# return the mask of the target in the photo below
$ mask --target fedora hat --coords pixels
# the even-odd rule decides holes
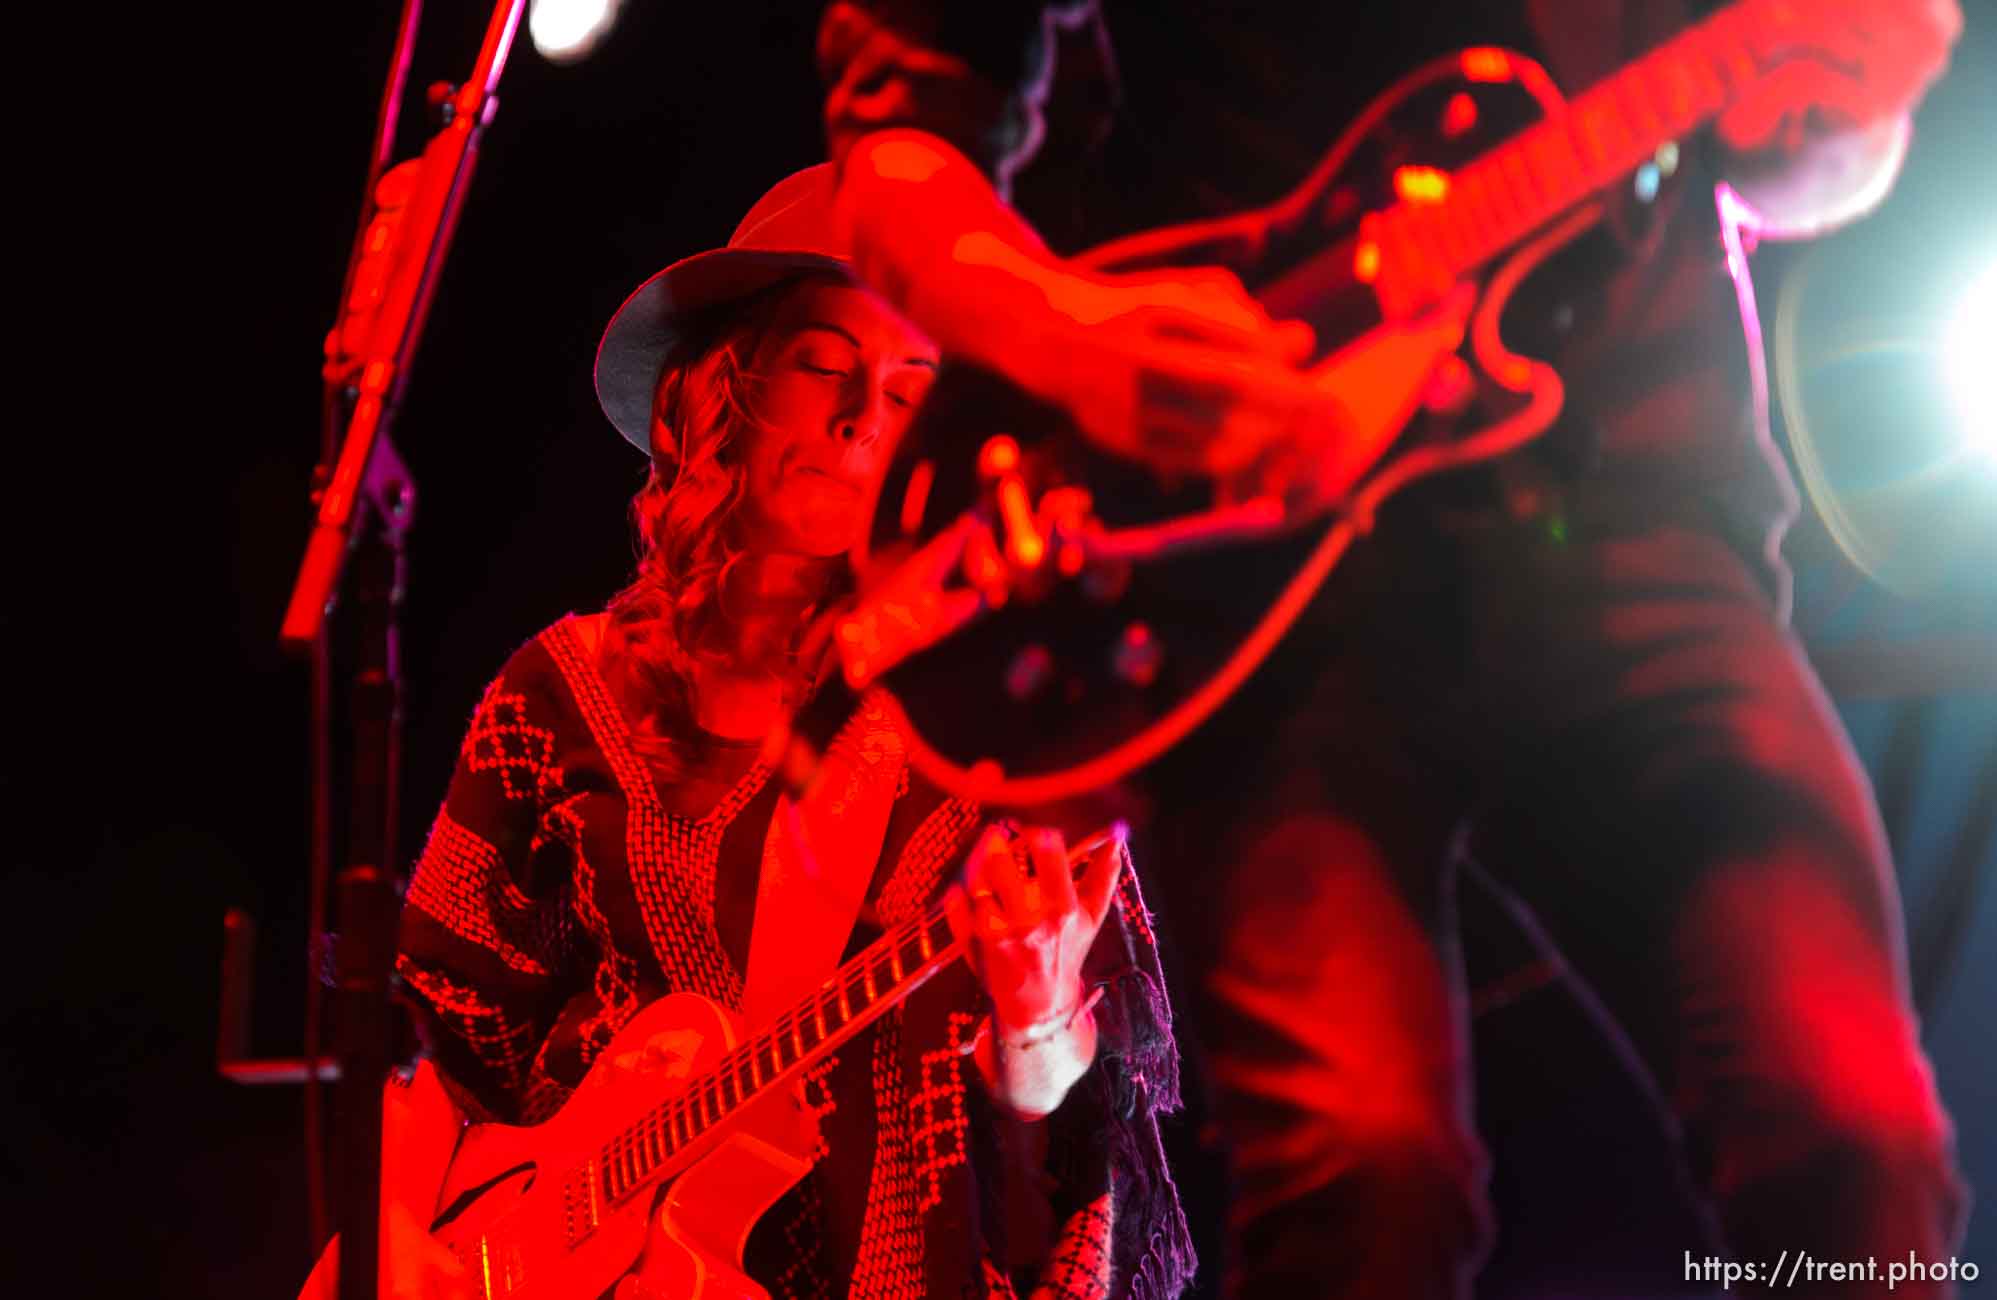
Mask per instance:
[[[652,276],[630,294],[611,319],[600,343],[595,364],[595,388],[603,411],[626,440],[649,454],[653,392],[673,353],[713,311],[794,276],[812,272],[850,273],[850,252],[833,223],[834,169],[830,163],[809,167],[780,180],[749,211],[724,247],[690,255]]]

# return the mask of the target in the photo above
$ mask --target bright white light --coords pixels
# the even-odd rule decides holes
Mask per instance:
[[[1987,454],[1997,458],[1997,264],[1990,265],[1971,283],[1946,328],[1943,343],[1943,358],[1946,376],[1967,443]]]
[[[540,54],[556,63],[576,62],[587,56],[615,20],[621,0],[530,0],[528,24],[533,43]]]

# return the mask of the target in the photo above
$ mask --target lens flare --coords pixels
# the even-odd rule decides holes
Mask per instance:
[[[1958,413],[1965,442],[1986,456],[1997,458],[1997,263],[1993,263],[1974,279],[1949,322],[1943,342],[1944,373]]]

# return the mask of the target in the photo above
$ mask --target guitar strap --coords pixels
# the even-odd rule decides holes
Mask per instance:
[[[870,695],[829,747],[810,786],[800,799],[787,793],[778,799],[765,839],[745,977],[742,1014],[752,1032],[821,984],[837,968],[879,862],[888,821],[906,773],[907,757],[902,738],[877,698]]]

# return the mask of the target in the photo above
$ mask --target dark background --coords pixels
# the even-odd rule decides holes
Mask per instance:
[[[85,366],[67,385],[66,443],[80,458],[59,484],[23,471],[12,484],[26,511],[77,503],[20,550],[31,587],[9,619],[24,665],[7,786],[18,849],[7,866],[14,965],[0,1096],[15,1114],[4,1128],[13,1264],[74,1294],[289,1295],[309,1266],[298,1088],[235,1087],[213,1071],[222,912],[238,905],[260,921],[253,1046],[273,1056],[298,1051],[306,948],[307,676],[275,637],[307,528],[305,493],[317,454],[320,342],[332,318],[396,13],[381,3],[316,14],[203,12],[148,36],[187,52],[92,81],[123,112],[115,167],[81,155],[105,193],[89,218],[104,225],[69,296]],[[559,69],[519,41],[397,436],[421,490],[403,642],[409,689],[403,856],[417,846],[480,688],[512,648],[562,612],[598,606],[620,583],[631,555],[622,504],[644,468],[596,411],[589,368],[599,328],[632,285],[673,258],[717,243],[774,178],[821,155],[811,48],[815,4],[749,0],[699,7],[631,0],[618,28],[586,64]],[[1903,874],[1913,962],[1933,1056],[1973,1180],[1997,1186],[1997,1093],[1986,1044],[1997,1040],[1996,715],[1992,554],[1958,538],[1942,578],[1896,591],[1866,578],[1808,512],[1789,545],[1799,573],[1798,620],[1874,777]],[[1479,1019],[1477,1044],[1505,1232],[1488,1290],[1514,1293],[1596,1256],[1668,1284],[1689,1246],[1660,1143],[1630,1086],[1583,1037],[1567,997],[1555,990]],[[1997,256],[1990,154],[1997,15],[1973,0],[1955,74],[1924,107],[1917,149],[1897,194],[1876,219],[1819,247],[1812,280],[1843,286],[1818,309],[1929,321],[1969,267]],[[1893,422],[1932,407],[1930,358],[1889,348],[1888,360],[1817,367],[1811,382]],[[440,0],[427,13],[413,84],[467,72],[488,12]],[[1178,1130],[1191,1208],[1207,1236],[1217,1193],[1189,1122]],[[1951,467],[1949,511],[1971,499],[1997,518],[1997,461]],[[1980,1209],[1963,1257],[1997,1268],[1997,1212]],[[1766,307],[1798,256],[1770,249],[1757,266]],[[1903,545],[1937,547],[1917,497]],[[1494,959],[1517,947],[1512,931],[1484,907]],[[399,157],[422,137],[412,109]]]

